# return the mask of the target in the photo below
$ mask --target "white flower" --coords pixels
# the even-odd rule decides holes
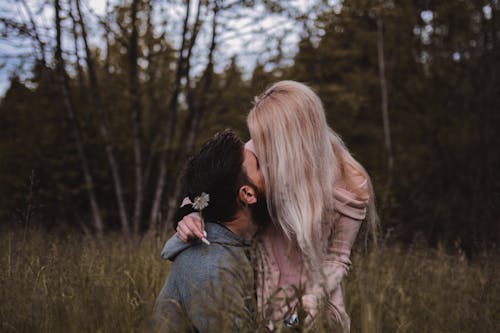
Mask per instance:
[[[208,193],[203,192],[200,196],[195,197],[193,203],[192,202],[192,207],[197,210],[200,211],[207,207],[209,203],[210,197]]]

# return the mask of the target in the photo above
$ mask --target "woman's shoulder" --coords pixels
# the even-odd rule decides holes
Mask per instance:
[[[339,189],[343,192],[348,192],[357,200],[364,201],[368,201],[371,195],[370,190],[371,192],[368,176],[364,170],[360,165],[354,165],[352,162],[346,161],[340,170],[342,170],[340,178],[335,186],[335,190]]]
[[[363,219],[366,215],[366,210],[371,193],[368,178],[364,171],[347,162],[344,167],[343,177],[336,185],[333,190],[335,209],[341,213],[357,219]]]

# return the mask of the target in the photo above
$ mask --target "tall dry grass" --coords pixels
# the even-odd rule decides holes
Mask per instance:
[[[126,241],[118,235],[109,235],[99,240],[71,234],[64,236],[32,231],[28,233],[8,231],[0,234],[0,332],[123,332],[146,331],[154,302],[168,272],[168,264],[159,259],[159,253],[164,242],[151,237]],[[352,321],[352,332],[498,332],[500,313],[499,259],[497,255],[485,254],[470,262],[461,254],[449,255],[443,250],[434,250],[423,248],[407,250],[394,247],[380,249],[369,254],[353,254],[354,267],[346,282],[346,305]]]
[[[356,254],[353,259],[355,268],[347,280],[346,293],[347,308],[351,318],[353,332],[416,332],[420,333],[431,332],[448,332],[452,333],[465,332],[500,332],[500,262],[498,254],[486,253],[470,261],[460,252],[453,255],[448,254],[442,249],[433,250],[423,247],[407,250],[394,247],[384,248],[366,255]]]
[[[1,331],[44,332],[128,332],[140,329],[149,317],[157,293],[161,287],[169,267],[159,259],[159,244],[151,239],[137,239],[126,241],[118,235],[108,236],[100,241],[90,238],[74,235],[56,236],[43,232],[29,233],[25,241],[21,232],[8,232],[0,235],[0,313]]]

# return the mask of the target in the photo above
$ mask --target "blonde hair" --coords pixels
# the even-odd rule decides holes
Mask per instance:
[[[375,231],[376,217],[372,188],[370,179],[364,168],[353,158],[339,136],[328,126],[321,100],[307,85],[293,81],[281,81],[274,84],[260,96],[255,98],[254,106],[247,118],[250,134],[253,140],[265,182],[269,210],[274,222],[280,226],[286,237],[294,241],[306,258],[317,263],[325,252],[328,238],[332,231],[334,205],[333,200],[333,191],[335,186],[342,182],[355,193],[358,189],[352,183],[352,174],[362,175],[366,179],[370,198],[367,217],[373,232]],[[356,193],[361,196],[367,193]]]

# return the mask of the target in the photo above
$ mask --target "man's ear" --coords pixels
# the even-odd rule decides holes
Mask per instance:
[[[243,203],[250,204],[255,204],[257,201],[257,195],[253,187],[248,185],[243,185],[239,190],[239,198]]]

